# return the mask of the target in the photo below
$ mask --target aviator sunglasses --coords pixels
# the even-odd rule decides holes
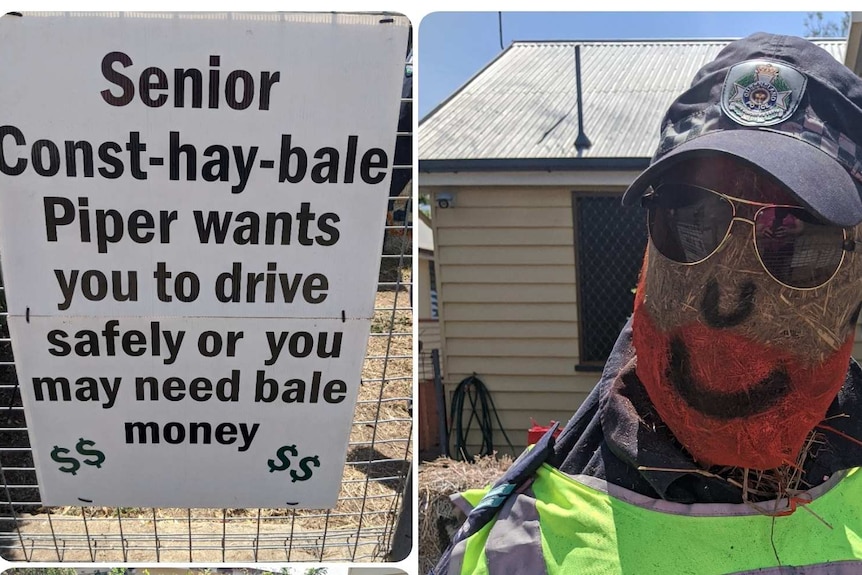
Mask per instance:
[[[835,276],[848,252],[855,251],[856,241],[848,237],[847,229],[819,222],[813,214],[798,206],[769,204],[729,197],[719,192],[691,184],[675,183],[661,183],[642,196],[641,204],[648,210],[648,230],[653,245],[665,257],[680,264],[693,265],[703,262],[721,249],[729,237],[734,220],[752,224],[755,250],[762,267],[776,281],[784,286],[800,290],[814,289],[823,286]]]

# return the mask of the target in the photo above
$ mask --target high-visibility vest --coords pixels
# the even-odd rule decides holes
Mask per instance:
[[[450,549],[449,575],[519,574],[544,575],[635,575],[783,574],[841,575],[862,573],[862,472],[859,468],[837,473],[823,484],[794,497],[757,504],[760,511],[749,504],[683,504],[654,499],[588,476],[571,477],[544,463],[531,479],[507,495],[494,519]],[[473,491],[463,495],[474,506],[496,494]]]

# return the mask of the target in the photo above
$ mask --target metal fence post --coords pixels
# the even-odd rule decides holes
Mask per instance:
[[[413,494],[413,468],[411,464],[407,477],[405,489],[402,495],[401,508],[394,534],[392,546],[388,559],[392,561],[400,561],[407,558],[412,548],[413,542],[412,534]]]
[[[435,396],[436,396],[438,420],[440,448],[443,456],[449,457],[449,441],[447,429],[445,393],[442,382],[440,362],[438,349],[433,349],[431,353],[434,376]]]

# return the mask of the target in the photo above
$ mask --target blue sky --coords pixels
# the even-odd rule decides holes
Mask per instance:
[[[771,13],[767,12],[647,12],[643,13],[625,12],[570,12],[562,13],[540,12],[502,12],[503,45],[507,46],[514,40],[575,40],[653,38],[738,38],[757,31],[806,36],[806,12]],[[500,53],[498,12],[437,12],[426,15],[419,24],[417,58],[418,88],[417,95],[419,118],[424,116]],[[826,12],[823,20],[841,21],[842,12]]]

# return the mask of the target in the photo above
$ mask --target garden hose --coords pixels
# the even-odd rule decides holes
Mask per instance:
[[[450,425],[449,434],[451,438],[454,426],[455,458],[472,463],[476,460],[467,448],[467,438],[475,419],[482,439],[480,449],[479,456],[485,456],[494,454],[493,433],[491,414],[492,413],[514,457],[515,450],[498,416],[492,397],[482,381],[474,373],[459,383],[453,394],[450,412]],[[469,401],[469,417],[465,425],[463,420],[465,413],[465,399]]]

